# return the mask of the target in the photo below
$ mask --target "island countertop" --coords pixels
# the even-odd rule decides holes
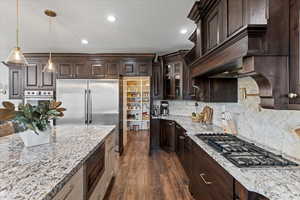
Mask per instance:
[[[263,195],[271,200],[300,200],[300,167],[294,167],[286,168],[282,167],[256,168],[239,168],[234,165],[211,147],[196,137],[196,134],[207,133],[221,133],[222,129],[219,127],[214,125],[210,125],[206,126],[199,123],[192,122],[191,117],[187,116],[173,115],[165,117],[158,117],[156,118],[171,120],[175,121],[180,125],[187,131],[187,135],[209,155],[213,159],[246,188],[250,191],[258,193]],[[265,147],[261,146],[263,148],[270,150]],[[245,140],[247,138],[241,138]]]
[[[53,198],[65,184],[81,167],[87,158],[101,145],[104,140],[115,128],[115,126],[102,126],[68,125],[54,127],[50,143],[34,147],[25,148],[21,139],[17,134],[0,138],[0,200],[48,200]]]

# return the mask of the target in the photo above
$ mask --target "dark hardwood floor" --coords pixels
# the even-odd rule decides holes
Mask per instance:
[[[119,171],[111,188],[104,200],[193,200],[189,192],[187,183],[188,183],[187,177],[175,153],[167,153],[163,151],[155,151],[149,158],[148,149],[148,139],[149,135],[148,132],[140,132],[136,133],[130,133],[130,137],[128,145],[125,149],[124,155],[119,159]]]

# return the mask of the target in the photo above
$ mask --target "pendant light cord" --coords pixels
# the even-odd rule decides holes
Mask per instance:
[[[50,16],[49,18],[49,39],[50,37],[49,42],[50,40],[49,45],[49,57],[51,61],[52,59],[51,43],[52,41],[51,40],[52,36],[51,38],[52,34],[51,36],[52,28],[52,20]]]
[[[20,21],[19,17],[20,19],[19,6],[19,0],[17,0],[17,22],[16,35],[17,47],[19,47],[19,33]]]

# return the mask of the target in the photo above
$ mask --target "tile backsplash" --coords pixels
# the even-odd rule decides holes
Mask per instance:
[[[246,99],[242,99],[241,90],[239,89],[239,103],[208,103],[198,102],[197,112],[201,111],[206,104],[214,109],[214,117],[213,122],[217,125],[222,126],[222,114],[221,114],[224,109],[232,114],[234,120],[238,130],[238,133],[244,137],[275,150],[283,154],[300,160],[300,136],[296,134],[294,130],[300,127],[300,111],[275,110],[263,109],[259,108],[260,98],[255,96],[251,96]],[[195,101],[169,101],[170,111],[170,115],[185,115],[190,116],[192,112],[196,112]],[[248,77],[239,79],[238,84],[240,88],[246,88],[248,93],[258,93],[258,87],[255,81],[252,78]],[[159,101],[155,101],[154,104],[159,104]]]

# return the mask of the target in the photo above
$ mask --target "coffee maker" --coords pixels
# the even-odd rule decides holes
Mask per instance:
[[[165,116],[169,115],[169,102],[167,101],[161,101],[160,104],[160,114],[163,116]]]

